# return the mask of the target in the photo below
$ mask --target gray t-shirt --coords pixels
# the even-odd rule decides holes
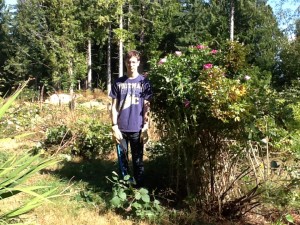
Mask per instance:
[[[120,131],[127,132],[138,132],[142,129],[143,125],[143,106],[144,100],[149,100],[152,96],[152,92],[149,80],[141,75],[133,79],[129,79],[127,76],[119,77],[113,85],[111,90],[110,95],[113,99],[117,99],[117,109],[119,113],[118,118],[118,124]]]

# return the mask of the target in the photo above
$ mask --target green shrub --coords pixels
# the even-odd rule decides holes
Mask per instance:
[[[56,152],[57,148],[52,147],[58,145],[63,148],[58,152],[75,156],[79,156],[88,159],[93,159],[99,157],[105,156],[112,150],[111,129],[110,125],[104,124],[95,119],[87,119],[85,120],[79,120],[70,127],[64,124],[60,125],[60,126],[48,128],[46,132],[46,137],[44,141],[40,147],[42,150],[44,146],[48,152],[52,153],[53,148]]]
[[[113,193],[112,198],[110,201],[112,208],[120,209],[123,214],[127,215],[132,216],[139,219],[146,219],[153,222],[158,222],[161,216],[163,211],[159,201],[155,199],[153,195],[152,196],[153,200],[151,200],[151,197],[147,189],[144,188],[136,189],[132,187],[132,178],[128,175],[123,178],[125,179],[119,179],[118,174],[113,172],[112,180],[108,179],[113,183]]]
[[[24,103],[24,101],[28,101],[35,102],[39,100],[39,91],[27,88],[25,88],[21,93],[19,97],[19,99],[21,99]]]
[[[39,119],[40,110],[38,105],[37,104],[33,104],[16,101],[12,105],[8,110],[7,108],[7,114],[3,115],[3,119],[0,122],[0,127],[1,131],[0,138],[5,137],[9,137],[14,136],[25,131],[31,130]]]
[[[64,124],[57,127],[52,127],[47,129],[46,132],[46,138],[44,142],[46,146],[55,145],[62,145],[72,137],[72,133],[71,133],[70,129],[68,129],[66,125],[65,126]]]
[[[295,120],[293,113],[285,96],[271,88],[271,74],[267,72],[262,72],[256,67],[247,65],[245,60],[247,49],[242,45],[234,41],[228,45],[224,52],[215,50],[203,45],[194,46],[183,49],[181,53],[169,54],[163,59],[152,59],[151,64],[150,79],[155,93],[152,105],[152,110],[165,147],[164,153],[169,159],[171,171],[170,177],[174,177],[172,184],[177,192],[183,187],[188,196],[197,196],[197,204],[210,213],[217,211],[222,216],[228,217],[244,214],[251,206],[241,200],[250,193],[251,197],[250,202],[256,198],[259,189],[258,184],[265,181],[268,176],[262,178],[252,177],[246,185],[241,180],[256,168],[251,164],[252,157],[256,157],[263,162],[269,162],[272,152],[280,153],[290,148],[290,131],[287,127],[287,117],[290,123]],[[249,155],[250,150],[254,145],[259,151],[258,155]],[[262,163],[268,174],[270,171],[270,163]],[[236,191],[237,187],[244,192]],[[228,206],[233,207],[228,212]],[[235,208],[233,204],[240,205]]]
[[[106,124],[101,123],[96,120],[88,120],[84,121],[78,121],[76,124],[76,131],[73,132],[76,137],[72,147],[72,154],[80,156],[89,159],[95,158],[100,156],[104,156],[112,150],[111,130],[111,126]]]

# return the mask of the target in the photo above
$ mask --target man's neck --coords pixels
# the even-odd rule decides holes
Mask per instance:
[[[138,77],[139,73],[137,72],[133,73],[127,73],[127,77],[130,79],[134,79],[134,78]]]

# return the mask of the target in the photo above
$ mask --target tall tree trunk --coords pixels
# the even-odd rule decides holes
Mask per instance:
[[[231,0],[230,5],[230,41],[232,42],[234,39],[234,12],[235,14],[234,0]]]
[[[88,42],[88,70],[87,83],[88,89],[92,90],[92,60],[91,45],[91,39],[89,39]]]
[[[107,56],[107,90],[108,96],[111,90],[111,22],[109,25],[108,37],[108,41]]]
[[[122,77],[123,75],[123,38],[121,35],[119,42],[119,77]],[[123,5],[121,5],[121,11],[119,25],[120,30],[123,30]]]
[[[74,79],[73,75],[74,77],[73,70],[73,63],[71,59],[70,58],[68,70],[70,82],[70,92],[71,100],[69,104],[69,106],[70,110],[74,110],[75,106],[75,104],[74,99],[75,101],[74,92]]]
[[[142,19],[140,29],[140,46],[144,46],[145,40],[145,19],[144,21],[145,15],[145,7],[144,2],[141,2],[141,15],[140,15]],[[139,67],[140,72],[143,73],[144,71],[144,65],[142,62]]]

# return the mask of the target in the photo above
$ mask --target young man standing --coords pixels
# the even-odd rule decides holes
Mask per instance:
[[[117,79],[113,85],[109,96],[112,97],[112,107],[111,111],[112,119],[112,129],[113,137],[117,143],[118,159],[120,170],[123,176],[128,175],[128,142],[132,153],[133,173],[137,188],[143,185],[143,176],[144,172],[143,157],[143,148],[148,139],[148,126],[149,120],[150,100],[152,96],[152,92],[150,84],[148,80],[138,73],[138,69],[140,62],[140,57],[139,52],[132,50],[127,53],[125,57],[125,63],[127,71],[127,75],[124,76]]]

